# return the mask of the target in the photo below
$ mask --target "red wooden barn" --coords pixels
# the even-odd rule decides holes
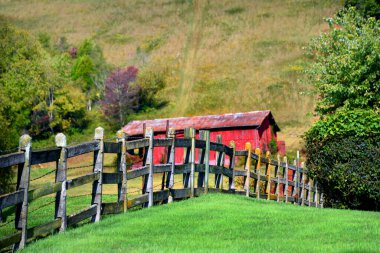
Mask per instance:
[[[155,137],[161,138],[165,138],[167,127],[176,129],[176,137],[182,138],[185,128],[191,127],[200,130],[210,130],[210,140],[215,142],[219,134],[221,135],[223,144],[229,145],[230,141],[235,141],[237,150],[244,150],[246,142],[251,142],[253,149],[257,147],[268,150],[268,144],[273,138],[277,143],[281,154],[285,154],[285,143],[277,141],[277,132],[280,130],[275,121],[271,112],[269,110],[265,111],[256,111],[241,113],[187,117],[132,121],[123,128],[124,132],[130,137],[134,138],[139,137],[143,137],[144,126],[153,128]],[[161,163],[165,152],[164,148],[155,148],[154,153],[154,163]],[[176,152],[176,163],[182,163],[183,159],[183,150],[179,149]],[[215,154],[211,153],[210,156],[211,161],[215,159]]]

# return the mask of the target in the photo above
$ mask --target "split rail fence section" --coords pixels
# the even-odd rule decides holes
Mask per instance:
[[[235,150],[234,141],[228,146],[222,144],[222,137],[218,135],[217,142],[210,142],[210,131],[199,131],[199,139],[196,139],[196,130],[192,128],[185,129],[185,138],[181,139],[175,138],[175,129],[168,129],[167,138],[154,138],[153,128],[147,128],[145,132],[145,138],[137,140],[127,141],[127,136],[120,130],[117,135],[117,142],[105,142],[103,138],[103,129],[99,127],[95,131],[95,136],[93,141],[71,146],[66,146],[66,138],[62,133],[55,136],[56,148],[36,151],[32,150],[31,137],[25,135],[20,138],[19,152],[0,156],[0,169],[8,169],[12,166],[18,166],[16,191],[5,195],[0,196],[0,210],[10,207],[15,206],[15,224],[16,233],[0,238],[0,249],[13,247],[13,250],[24,247],[27,242],[39,236],[57,232],[64,232],[67,227],[89,218],[94,222],[100,221],[101,215],[125,212],[130,208],[138,206],[150,207],[155,204],[172,202],[174,200],[192,197],[209,192],[223,192],[241,194],[259,199],[275,200],[313,207],[323,207],[322,201],[323,197],[318,188],[317,184],[307,177],[307,170],[299,163],[299,156],[293,164],[289,164],[285,156],[282,162],[279,157],[275,160],[271,159],[269,153],[262,156],[259,149],[251,150],[251,145],[247,142],[245,150]],[[33,227],[28,227],[28,206],[30,202],[49,194],[55,194],[55,220]],[[89,207],[73,215],[66,216],[66,206],[67,190],[82,185],[92,183],[92,201]],[[31,166],[56,161],[55,182],[36,189],[29,189]],[[94,159],[93,172],[67,181],[67,159],[92,152]],[[114,203],[102,203],[102,188],[103,184],[117,184],[118,201]],[[142,167],[127,171],[126,153],[139,149],[143,157]],[[132,199],[128,199],[127,193],[128,181],[142,176],[143,185],[142,194]],[[103,161],[105,153],[113,153],[118,155],[117,173],[103,173]],[[154,147],[166,147],[166,164],[153,164]],[[159,173],[163,175],[160,190],[153,188],[153,173]],[[175,164],[175,153],[177,148],[184,148],[184,159],[182,164]],[[174,177],[181,177],[183,188],[174,187]],[[245,163],[241,169],[237,168],[236,162],[240,156]],[[210,152],[216,152],[216,161],[210,162]],[[210,174],[214,174],[213,182],[210,182]]]

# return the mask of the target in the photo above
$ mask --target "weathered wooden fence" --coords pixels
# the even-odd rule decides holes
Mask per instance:
[[[179,139],[175,138],[175,129],[168,129],[167,138],[156,139],[152,128],[146,128],[145,138],[129,141],[127,136],[119,130],[116,142],[105,142],[103,138],[103,129],[99,127],[95,131],[95,136],[93,141],[67,147],[65,135],[61,134],[56,135],[56,148],[36,151],[32,150],[31,138],[27,135],[21,136],[19,152],[0,156],[0,169],[8,169],[12,166],[18,166],[16,191],[5,195],[0,196],[0,210],[15,206],[15,217],[14,224],[17,232],[0,238],[0,250],[11,247],[14,249],[23,248],[27,242],[41,235],[65,231],[67,227],[89,218],[94,222],[99,221],[102,215],[125,212],[130,208],[137,206],[150,207],[157,203],[166,203],[178,199],[190,198],[207,192],[222,192],[245,195],[249,197],[287,202],[299,205],[314,207],[323,207],[322,194],[318,191],[317,184],[307,177],[307,170],[301,165],[298,157],[293,164],[289,164],[285,156],[282,162],[279,157],[271,159],[269,153],[262,155],[259,149],[251,150],[251,145],[247,142],[245,150],[236,150],[233,142],[228,146],[221,144],[222,140],[220,135],[216,143],[210,141],[210,135],[208,131],[199,131],[199,139],[196,139],[195,129],[190,128],[185,130],[185,138]],[[34,227],[28,227],[28,204],[36,199],[55,193],[55,209],[54,220]],[[92,199],[89,207],[73,215],[66,215],[66,206],[67,190],[92,182]],[[35,189],[29,189],[31,166],[56,161],[55,182]],[[92,152],[94,157],[93,173],[67,180],[67,159],[73,157]],[[118,197],[116,203],[102,203],[102,186],[106,184],[116,184]],[[142,167],[127,171],[126,153],[138,149],[143,158]],[[104,173],[103,168],[104,153],[116,153],[118,158],[117,173]],[[142,176],[142,194],[128,200],[128,181]],[[164,147],[168,150],[163,164],[153,164],[154,147]],[[160,189],[155,191],[153,185],[154,173],[159,173],[163,175]],[[182,164],[175,164],[175,153],[178,148],[184,148],[184,159]],[[174,177],[181,177],[182,185],[181,189],[174,188]],[[210,163],[210,152],[216,152],[216,161]],[[210,174],[214,174],[214,182],[210,183]],[[240,163],[242,168],[238,168]]]

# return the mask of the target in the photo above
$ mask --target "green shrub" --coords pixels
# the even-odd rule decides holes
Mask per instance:
[[[329,32],[321,35],[310,44],[309,51],[316,61],[307,69],[319,95],[316,111],[321,117],[305,135],[307,154],[307,164],[313,177],[319,182],[326,197],[326,204],[334,207],[368,209],[378,209],[380,186],[379,170],[380,110],[380,73],[379,69],[380,57],[380,21],[372,17],[366,19],[352,7],[341,11],[333,18],[326,19],[330,27]]]
[[[225,14],[226,13],[230,15],[240,14],[240,13],[244,12],[245,9],[242,7],[238,6],[236,7],[235,7],[225,10]]]
[[[380,17],[380,1],[378,0],[345,0],[345,7],[349,7],[352,6],[356,7],[359,12],[364,16],[371,16],[377,18],[375,19],[379,19]]]
[[[349,136],[330,139],[322,145],[318,145],[318,143],[308,142],[307,145],[308,154],[307,161],[307,166],[315,180],[322,186],[322,191],[325,195],[325,202],[327,206],[342,208],[348,208],[370,210],[379,210],[380,192],[380,136],[356,137],[358,136]]]
[[[278,151],[278,147],[277,143],[275,139],[271,139],[268,144],[268,146],[269,150],[272,155],[276,155]]]
[[[332,114],[340,108],[351,110],[357,108],[380,109],[380,73],[379,69],[380,59],[380,21],[373,18],[364,18],[353,8],[341,12],[335,17],[326,20],[330,26],[329,32],[321,34],[317,39],[313,40],[309,48],[309,52],[315,58],[315,63],[310,66],[307,71],[314,83],[317,91],[320,95],[316,110],[321,115]]]
[[[342,110],[322,120],[317,121],[310,130],[306,133],[306,140],[309,141],[318,142],[322,144],[326,141],[330,139],[334,139],[343,137],[348,136],[353,136],[364,137],[372,135],[376,135],[380,134],[380,115],[374,111],[361,109],[355,109],[357,110],[347,111]]]
[[[83,55],[78,58],[72,68],[72,76],[73,80],[78,80],[78,79],[83,81],[83,88],[82,86],[83,91],[88,92],[93,86],[93,76],[95,75],[96,71],[94,64],[91,58],[87,55]]]
[[[45,32],[40,32],[38,35],[38,40],[42,47],[48,50],[50,49],[51,45],[51,38],[49,34]]]
[[[160,108],[166,105],[168,101],[158,98],[157,94],[166,87],[166,77],[164,72],[144,71],[138,78],[138,83],[141,88],[139,98],[140,96],[139,107],[139,111],[146,111],[152,108]]]
[[[326,205],[331,207],[373,210],[378,210],[380,197],[380,116],[373,111],[357,110],[352,111],[341,111],[323,120],[318,121],[305,135],[307,155],[307,166],[310,172],[310,176],[317,180],[325,196]]]

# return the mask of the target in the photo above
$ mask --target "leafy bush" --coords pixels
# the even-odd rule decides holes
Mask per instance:
[[[3,58],[0,62],[0,121],[2,132],[0,135],[0,149],[15,145],[8,140],[11,139],[18,140],[19,135],[23,132],[27,132],[35,138],[39,138],[43,136],[48,132],[61,131],[71,127],[82,127],[86,125],[85,115],[86,103],[86,98],[80,89],[74,89],[72,86],[71,75],[70,71],[72,63],[70,56],[66,53],[58,54],[53,57],[42,47],[40,43],[26,32],[18,29],[11,25],[6,21],[0,18],[0,54]],[[39,39],[48,43],[48,36],[42,33]],[[13,137],[5,137],[9,135]]]
[[[357,9],[362,15],[366,17],[369,16],[376,17],[374,18],[379,19],[380,17],[380,1],[378,0],[345,0],[345,7],[349,7],[353,6],[357,8]]]
[[[139,111],[144,111],[150,108],[159,108],[167,104],[167,102],[159,99],[157,93],[161,90],[165,88],[166,84],[165,75],[161,72],[146,71],[140,74],[138,78],[138,83],[141,88],[140,93]]]
[[[329,32],[322,35],[312,42],[308,52],[315,58],[315,63],[307,70],[314,82],[319,94],[316,110],[321,117],[305,135],[307,155],[307,165],[311,174],[320,184],[324,193],[327,204],[334,207],[368,209],[378,209],[380,186],[379,170],[380,164],[379,150],[380,146],[380,69],[380,21],[370,18],[365,18],[353,8],[341,11],[335,18],[326,19],[330,26]]]
[[[371,210],[378,210],[380,201],[380,136],[364,137],[349,136],[345,137],[334,138],[327,141],[322,145],[315,142],[307,142],[308,155],[307,160],[307,166],[313,176],[318,182],[322,186],[322,190],[325,196],[326,205],[339,208],[349,208]]]
[[[73,80],[79,80],[79,83],[83,90],[86,94],[87,99],[91,102],[93,100],[97,100],[103,95],[104,87],[104,82],[109,72],[110,68],[106,62],[101,47],[91,40],[87,39],[81,42],[77,50],[75,50],[75,60],[72,69],[71,76]]]
[[[352,111],[341,111],[323,120],[318,121],[306,134],[307,166],[313,178],[317,180],[322,187],[325,197],[328,206],[343,208],[351,208],[376,210],[379,208],[380,192],[380,116],[374,112],[357,109]]]
[[[333,113],[339,108],[351,109],[358,108],[369,108],[377,110],[380,109],[380,71],[379,67],[380,63],[380,21],[373,18],[364,18],[353,8],[341,12],[334,18],[326,19],[330,26],[329,32],[321,35],[313,41],[308,49],[311,55],[315,58],[315,63],[307,70],[311,78],[314,82],[318,92],[320,95],[316,110],[320,115],[324,115]]]
[[[352,136],[363,137],[380,134],[380,115],[372,110],[356,109],[357,110],[345,111],[339,111],[335,114],[331,115],[323,120],[317,121],[310,130],[306,133],[306,140],[309,141],[318,142],[322,144],[329,139],[340,138],[347,136]]]
[[[275,139],[271,139],[268,144],[268,147],[271,154],[273,155],[277,154],[278,150],[278,146],[276,141]]]
[[[102,102],[103,111],[105,116],[119,127],[123,127],[126,122],[126,117],[137,109],[139,100],[140,87],[134,84],[137,77],[138,69],[132,66],[129,67],[124,69],[120,69],[116,70],[110,74],[110,76],[106,79],[104,99],[100,102]]]
[[[88,92],[92,87],[93,89],[93,83],[92,79],[96,72],[94,64],[90,57],[88,55],[84,55],[79,57],[78,58],[73,66],[72,71],[72,76],[73,80],[79,80],[83,81],[83,88],[82,86],[83,91]]]

